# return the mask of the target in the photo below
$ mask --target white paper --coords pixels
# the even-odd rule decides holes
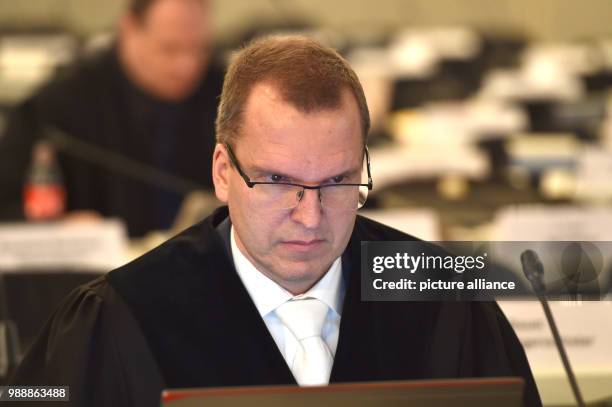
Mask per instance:
[[[119,220],[105,220],[100,222],[48,223],[35,224],[25,223],[0,225],[0,270],[15,270],[24,269],[51,270],[56,269],[81,271],[85,270],[108,271],[125,263],[128,243],[125,226]]]

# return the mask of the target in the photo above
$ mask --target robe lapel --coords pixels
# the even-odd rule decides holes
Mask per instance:
[[[209,314],[210,325],[216,325],[215,329],[218,333],[219,353],[223,354],[232,353],[227,363],[229,370],[225,372],[228,380],[232,377],[240,377],[241,385],[272,384],[296,384],[293,376],[274,340],[245,288],[233,268],[222,269],[224,283],[219,285],[229,292],[236,293],[232,295],[220,295],[221,307],[226,309],[227,313],[221,319]]]
[[[380,349],[379,343],[380,339],[378,333],[374,304],[361,301],[359,251],[360,243],[354,233],[342,258],[343,277],[347,288],[343,305],[338,344],[330,378],[330,382],[338,382],[376,380],[380,375],[381,370],[379,354]]]
[[[356,227],[343,256],[343,272],[347,288],[342,313],[337,351],[332,370],[330,382],[366,381],[412,379],[422,378],[427,375],[434,323],[437,318],[438,306],[433,303],[407,302],[361,302],[361,241],[380,240],[379,236],[371,236],[362,232]]]
[[[239,386],[277,384],[296,384],[292,374],[234,268],[215,227],[228,215],[226,207],[199,225],[179,235],[147,256],[109,274],[109,280],[131,309],[143,332],[168,387],[194,387]]]
[[[230,292],[237,293],[230,301],[225,304],[231,314],[219,321],[221,333],[231,330],[237,330],[236,335],[231,335],[236,341],[228,347],[237,349],[236,360],[238,364],[240,360],[245,361],[244,366],[253,374],[252,378],[253,384],[264,381],[257,384],[297,384],[292,373],[251,298],[239,277],[235,269],[231,255],[230,230],[229,216],[215,228],[226,254],[224,263],[219,278],[223,280],[222,285]],[[229,296],[220,296],[225,299],[229,299]]]

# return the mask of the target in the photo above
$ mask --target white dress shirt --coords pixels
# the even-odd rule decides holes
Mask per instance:
[[[278,317],[275,310],[279,306],[295,296],[259,271],[240,250],[236,243],[233,225],[231,231],[231,248],[234,264],[238,274],[288,365],[291,368],[299,343]],[[334,261],[326,274],[309,290],[299,296],[313,297],[325,303],[329,308],[322,330],[322,337],[330,349],[331,353],[335,356],[337,346],[340,322],[345,289],[342,280],[341,257]]]

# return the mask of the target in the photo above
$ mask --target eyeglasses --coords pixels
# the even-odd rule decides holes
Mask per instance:
[[[366,146],[364,150],[367,172],[368,184],[348,183],[334,183],[311,186],[281,181],[252,181],[244,172],[240,166],[232,149],[228,144],[224,144],[231,162],[245,182],[247,186],[257,192],[259,199],[263,206],[272,209],[292,209],[296,207],[304,196],[306,190],[318,190],[319,200],[323,208],[335,210],[355,210],[361,208],[365,204],[369,191],[374,187],[371,175],[369,151]]]

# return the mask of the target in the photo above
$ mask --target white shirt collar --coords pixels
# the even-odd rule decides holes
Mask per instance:
[[[238,274],[259,312],[262,317],[273,311],[279,306],[295,296],[259,271],[241,251],[236,244],[233,225],[230,230],[231,250],[234,264]],[[342,309],[342,303],[344,296],[344,288],[342,282],[342,272],[341,257],[337,257],[326,274],[309,290],[300,296],[316,298],[323,302],[340,316]]]

